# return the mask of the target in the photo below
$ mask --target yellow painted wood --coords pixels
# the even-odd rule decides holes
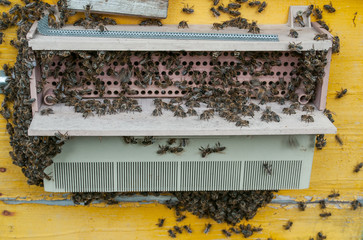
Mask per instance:
[[[308,239],[321,230],[330,239],[362,239],[363,227],[363,209],[351,211],[349,202],[359,197],[363,199],[363,171],[357,174],[352,173],[356,164],[363,161],[363,85],[362,81],[363,71],[363,6],[361,1],[351,0],[332,0],[337,12],[333,14],[324,13],[324,19],[333,30],[332,32],[339,35],[341,40],[341,53],[333,56],[331,67],[327,103],[327,108],[335,112],[335,124],[345,144],[341,147],[334,141],[334,135],[327,135],[328,145],[324,150],[315,152],[311,180],[309,189],[282,191],[278,193],[279,197],[297,201],[323,199],[334,189],[342,195],[336,200],[345,202],[338,205],[329,204],[327,209],[333,213],[332,217],[323,220],[318,216],[321,211],[316,204],[309,204],[306,212],[300,212],[293,203],[283,204],[278,200],[279,204],[271,204],[261,209],[250,223],[264,228],[263,232],[256,234],[251,238],[296,239]],[[13,166],[8,153],[11,149],[5,127],[6,121],[0,118],[0,167],[5,167],[7,171],[0,175],[0,239],[154,239],[167,239],[166,230],[175,224],[174,212],[159,204],[127,203],[117,206],[108,206],[97,204],[86,207],[80,206],[59,206],[55,200],[67,199],[69,195],[46,193],[41,187],[28,186],[20,168]],[[227,15],[215,20],[209,11],[212,0],[189,1],[170,0],[168,18],[162,21],[166,24],[176,24],[182,20],[187,20],[189,24],[210,24],[217,21],[228,20]],[[313,2],[298,0],[270,0],[264,13],[258,14],[256,8],[242,7],[242,16],[262,24],[279,24],[287,22],[288,9],[289,5],[306,5]],[[209,219],[200,219],[189,214],[184,223],[190,224],[195,231],[192,235],[184,234],[178,239],[222,239],[221,229],[226,228],[225,224],[218,225]],[[16,50],[8,44],[15,36],[15,28],[5,31],[5,42],[0,47],[0,65],[15,62]],[[141,19],[128,17],[118,17],[116,21],[120,24],[137,24]],[[180,13],[184,4],[194,5],[195,15],[187,15]],[[348,95],[341,99],[335,99],[335,94],[341,87],[348,88]],[[160,217],[167,217],[166,228],[159,229],[154,225]],[[206,222],[214,223],[209,235],[200,234]],[[295,222],[290,231],[284,231],[281,226],[289,219]],[[52,203],[54,206],[33,203],[33,200],[45,200],[46,204]],[[312,3],[322,6],[330,1],[317,0]],[[4,210],[14,212],[14,216],[5,216],[1,215]],[[358,12],[356,19],[356,28],[352,21],[354,12]],[[13,205],[21,200],[31,202]],[[0,7],[0,12],[10,8]],[[82,15],[78,13],[71,21]],[[226,5],[230,1],[220,0]],[[22,3],[18,0],[14,0],[13,3]],[[47,1],[53,5],[56,1]],[[7,201],[7,199],[17,199],[14,201]]]

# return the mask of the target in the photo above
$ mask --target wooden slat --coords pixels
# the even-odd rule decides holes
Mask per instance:
[[[91,12],[112,14],[116,14],[134,16],[153,18],[166,18],[168,9],[168,0],[100,0],[68,0],[68,8],[75,10],[84,11],[85,6],[89,4],[92,6]]]

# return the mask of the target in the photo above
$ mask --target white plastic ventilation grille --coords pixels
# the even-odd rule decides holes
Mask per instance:
[[[267,190],[284,189],[294,189],[299,188],[301,171],[302,161],[270,161],[266,162],[268,165],[271,169],[271,174],[267,173],[267,172],[263,165],[265,162],[261,161],[245,161],[244,175],[243,188],[245,190],[258,190],[263,189]]]
[[[296,189],[300,188],[300,181],[302,166],[302,161],[267,161],[272,170],[271,174],[267,173],[263,166],[263,161],[188,161],[184,162],[94,162],[54,163],[54,175],[55,192],[110,192],[119,191],[126,192],[149,191],[203,191],[226,190],[252,190],[285,189]]]

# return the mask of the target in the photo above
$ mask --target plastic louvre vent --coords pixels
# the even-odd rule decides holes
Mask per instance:
[[[239,190],[240,188],[241,170],[244,162],[228,161],[205,161],[201,162],[181,162],[181,168],[180,191],[202,191],[225,190]]]
[[[302,167],[302,161],[266,161],[273,170],[270,176],[263,167],[264,161],[187,161],[185,162],[99,162],[54,163],[54,168],[55,192],[109,192],[118,191],[127,192],[150,191],[196,191],[253,190],[299,189]]]
[[[92,162],[58,163],[54,162],[54,170],[55,186],[58,191],[63,190],[67,192],[110,192],[114,191],[114,167],[113,163],[107,162]]]
[[[173,191],[177,191],[178,176],[177,172],[178,166],[178,162],[118,162],[117,165],[117,191]]]
[[[245,190],[258,190],[262,189],[266,190],[285,189],[294,189],[299,188],[302,164],[302,161],[266,161],[266,163],[272,168],[271,175],[267,173],[263,165],[265,162],[261,161],[245,161],[244,175],[243,188]]]

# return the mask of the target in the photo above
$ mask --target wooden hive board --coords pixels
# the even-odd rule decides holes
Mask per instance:
[[[89,4],[92,6],[92,12],[127,15],[132,16],[136,16],[152,18],[161,18],[163,19],[167,17],[168,5],[168,0],[68,0],[68,7],[73,10],[84,11],[84,7]]]

